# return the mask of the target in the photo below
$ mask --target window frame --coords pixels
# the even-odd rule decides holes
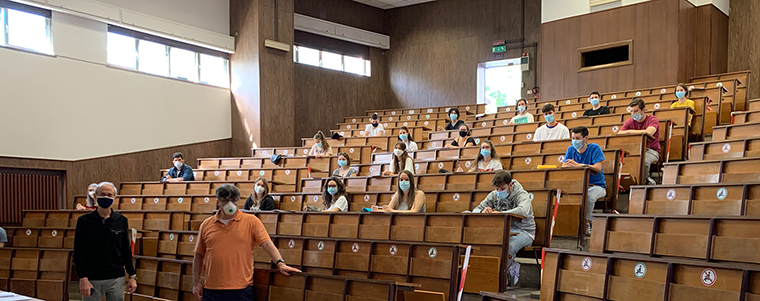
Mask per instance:
[[[328,51],[309,47],[302,45],[294,45],[294,63],[310,66],[317,67],[323,69],[347,73],[359,76],[367,77],[371,77],[371,61],[360,57],[352,56],[336,52]],[[305,48],[310,50],[317,51],[319,55],[319,64],[317,65],[312,64],[308,63],[304,63],[300,62],[300,58],[301,48]],[[346,70],[346,63],[345,59],[347,56],[351,58],[362,59],[364,62],[364,67],[363,65],[364,73],[363,74],[352,72]],[[327,53],[336,55],[340,55],[341,69],[337,69],[326,67],[324,66],[323,53]]]
[[[10,49],[48,56],[55,56],[52,25],[51,11],[18,3],[0,0],[0,15],[2,15],[0,26],[2,37],[0,47]],[[49,48],[43,51],[37,49],[10,44],[10,34],[9,11],[10,10],[38,16],[44,18],[45,22],[45,34]]]

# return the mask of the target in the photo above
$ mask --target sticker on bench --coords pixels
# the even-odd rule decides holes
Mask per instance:
[[[626,111],[630,113],[631,112],[631,108],[629,106],[628,108],[627,106]]]
[[[470,109],[470,107],[468,106],[465,108],[468,112]]]
[[[711,286],[715,283],[717,279],[717,275],[716,273],[713,269],[707,268],[702,271],[701,275],[701,279],[700,279],[703,285],[707,286]]]
[[[589,257],[584,257],[581,264],[584,271],[588,271],[591,269],[592,265],[592,259]]]
[[[509,108],[508,106],[506,109],[506,112],[510,112],[511,110],[510,106]]]
[[[352,249],[353,253],[358,253],[359,249],[359,247],[358,243],[354,243],[352,246]]]
[[[288,247],[292,249],[293,248],[295,247],[295,242],[292,238],[288,243]]]
[[[356,119],[352,119],[352,122],[355,123],[356,121]]]
[[[689,86],[688,89],[690,91],[691,91],[696,87],[692,85],[693,86]]]
[[[317,246],[319,251],[325,250],[324,249],[324,243],[323,241],[319,241],[318,245]]]
[[[364,197],[364,201],[367,202],[370,200],[370,196],[369,195],[365,195]]]
[[[716,197],[720,200],[723,200],[727,198],[728,194],[728,192],[726,188],[722,187],[718,189],[716,193]]]
[[[342,136],[345,136],[345,134],[342,130],[339,134]]]
[[[482,122],[481,126],[484,127],[486,127],[487,123],[486,122]]]
[[[503,142],[507,139],[506,138],[505,136],[501,136],[500,139],[501,142]]]
[[[507,125],[509,121],[505,119],[503,122],[504,125]]]
[[[455,201],[459,201],[460,199],[460,195],[459,193],[455,193],[453,197],[454,202]]]
[[[436,247],[430,247],[429,251],[428,252],[428,256],[432,259],[434,259],[438,254]]]
[[[388,127],[388,124],[386,123],[385,122],[383,126],[385,127]]]
[[[396,245],[392,245],[389,250],[390,255],[396,256],[395,255],[397,254],[398,250],[397,246]]]
[[[131,198],[130,202],[133,204],[136,203],[136,199],[135,198]]]
[[[393,121],[393,117],[389,117],[388,121],[389,119],[389,121]]]
[[[290,170],[286,170],[285,173],[286,175],[290,175],[291,171]]]
[[[207,197],[205,197],[204,200],[205,203],[208,203],[209,202],[209,198]]]
[[[659,103],[656,103],[654,106],[655,111],[656,110],[661,108],[659,107],[661,107]]]
[[[317,202],[318,200],[318,196],[314,196],[313,199],[314,202]]]
[[[471,162],[469,161],[468,160],[465,164],[466,167],[470,167],[471,166]]]
[[[192,242],[194,241],[194,236],[192,235],[189,236],[189,241]]]
[[[411,120],[411,116],[407,116],[407,120]]]
[[[480,144],[480,138],[476,138],[475,141],[476,144]]]
[[[533,193],[529,193],[529,197],[530,201],[533,201],[535,197]]]
[[[415,164],[415,170],[418,170],[419,168],[419,164]]]
[[[408,122],[404,122],[403,126],[404,124],[404,126],[408,126]]]
[[[154,200],[154,203],[159,203],[159,199],[158,198],[154,198],[153,202]]]
[[[577,117],[577,112],[574,112],[570,115],[574,118]]]
[[[309,150],[308,149],[304,149],[304,152],[303,152],[306,156],[309,152]],[[363,135],[363,130],[362,132],[359,133]]]
[[[292,201],[290,202],[295,202],[296,198],[295,196],[291,196],[290,200]]]
[[[646,275],[647,269],[646,265],[642,262],[640,262],[636,264],[634,270],[634,275],[638,278],[642,278]]]
[[[288,154],[288,150],[283,150],[283,154],[287,155]]]
[[[437,146],[437,143],[436,142],[432,142],[432,146],[435,147]]]
[[[51,235],[54,237],[56,237],[58,233],[57,230],[52,230]]]
[[[619,127],[617,126],[613,126],[612,129],[613,132],[616,133],[619,131]]]
[[[532,159],[530,157],[525,159],[525,164],[530,164],[532,163]]]
[[[722,87],[723,86],[722,82],[719,82],[715,85],[718,87]]]
[[[566,103],[566,104],[570,104],[571,102],[571,100],[567,100]]]
[[[558,157],[558,162],[560,163],[564,163],[565,161],[565,157],[566,156],[562,155]]]
[[[374,167],[370,167],[369,170],[370,172],[374,172],[375,170],[375,168]]]
[[[722,148],[722,151],[725,153],[727,153],[731,151],[731,144],[727,143],[725,143]]]
[[[661,95],[662,94],[666,93],[666,89],[664,88],[660,90]]]
[[[441,161],[438,165],[438,168],[443,168],[444,166],[444,165]]]
[[[355,152],[354,148],[350,148],[349,151],[349,153],[353,153],[352,154]]]
[[[216,176],[220,175],[219,174],[219,171],[215,171],[214,174]]]
[[[637,91],[635,95],[637,96],[641,96],[642,93],[639,91]]]
[[[394,111],[393,110],[391,114],[393,115],[396,115],[396,112]]]
[[[675,199],[677,194],[675,190],[676,189],[669,189],[666,195],[666,198],[671,201]]]
[[[26,232],[26,235],[29,236],[33,233],[32,232],[29,228]]]
[[[237,171],[237,173],[235,173],[239,176],[240,176],[242,175],[242,171]]]
[[[424,125],[428,126],[426,125],[429,125],[429,122],[427,121],[425,121],[424,124]]]
[[[178,199],[178,203],[181,204],[183,203],[183,198],[181,197],[179,198]]]
[[[265,149],[263,152],[264,155],[268,155],[268,153]]]
[[[174,235],[173,233],[169,235],[171,236],[169,237],[171,241],[173,241],[175,236]]]
[[[616,99],[617,97],[617,95],[613,95],[612,94],[611,99]]]
[[[265,171],[263,170],[262,169],[259,173],[260,176],[264,176],[265,175]]]
[[[531,135],[533,134],[527,134],[526,137],[528,140],[531,140],[533,136]]]

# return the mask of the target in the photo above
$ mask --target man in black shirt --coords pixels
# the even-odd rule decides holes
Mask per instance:
[[[610,109],[606,106],[600,106],[600,96],[599,92],[595,91],[590,94],[588,99],[592,106],[592,109],[587,109],[583,114],[583,116],[592,116],[610,114]]]
[[[74,258],[75,267],[80,280],[80,292],[84,301],[101,301],[101,296],[105,295],[107,301],[123,301],[124,295],[125,282],[123,278],[126,272],[129,277],[127,281],[127,292],[132,293],[137,289],[136,281],[137,277],[132,259],[131,244],[129,232],[128,219],[110,208],[117,194],[117,190],[113,183],[106,182],[98,184],[95,192],[97,203],[97,209],[78,218],[75,235]]]

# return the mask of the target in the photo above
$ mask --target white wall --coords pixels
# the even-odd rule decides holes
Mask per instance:
[[[106,24],[54,12],[52,27],[56,57],[0,48],[0,94],[0,156],[69,160],[78,160],[214,140],[231,138],[230,91],[225,89],[154,76],[106,66]]]
[[[113,5],[130,10],[177,22],[222,34],[229,35],[229,0],[97,0],[97,1]]]
[[[591,8],[589,5],[589,0],[542,0],[542,23],[544,23],[566,18],[587,14],[593,12],[650,1],[652,0],[623,0]],[[712,4],[728,15],[729,0],[687,0],[697,6]]]

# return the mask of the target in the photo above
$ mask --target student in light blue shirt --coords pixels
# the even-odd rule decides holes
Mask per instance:
[[[586,224],[586,235],[590,235],[591,231],[591,215],[597,200],[606,196],[606,184],[603,172],[602,163],[605,159],[604,154],[600,146],[594,143],[588,143],[588,137],[589,131],[585,126],[580,126],[572,129],[572,145],[568,147],[565,156],[563,167],[589,167],[596,171],[596,174],[590,175],[585,216]]]

